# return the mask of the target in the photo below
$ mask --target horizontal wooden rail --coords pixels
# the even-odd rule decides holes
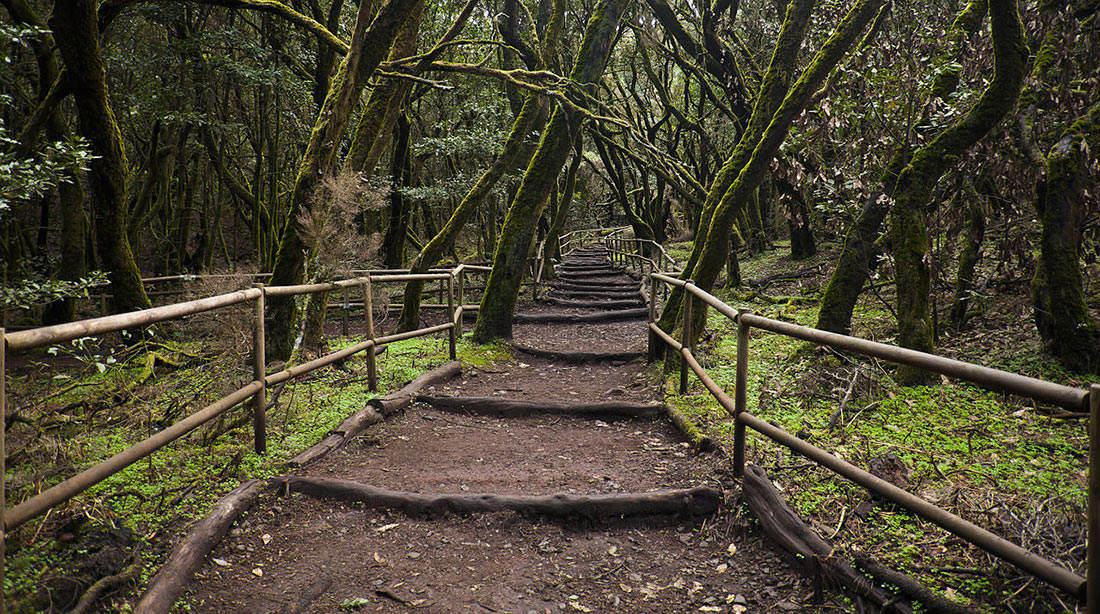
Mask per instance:
[[[451,360],[455,359],[457,338],[464,310],[477,311],[478,305],[462,305],[465,272],[486,273],[490,268],[460,264],[452,269],[412,275],[407,270],[367,271],[364,276],[325,283],[264,287],[261,283],[250,289],[145,310],[11,333],[0,328],[0,411],[6,406],[4,362],[8,353],[157,323],[254,300],[253,344],[254,378],[252,382],[155,434],[3,512],[0,528],[4,534],[89,488],[251,398],[255,406],[254,426],[257,452],[263,453],[266,448],[264,405],[267,387],[292,379],[369,349],[368,364],[372,391],[375,387],[374,348],[406,339],[449,331],[449,352]],[[270,374],[264,374],[264,307],[266,296],[290,296],[354,288],[362,286],[369,339],[310,361]],[[447,304],[439,306],[450,309],[451,321],[430,327],[375,338],[370,310],[370,287],[373,282],[405,282],[413,281],[447,280]],[[3,433],[0,429],[0,493],[3,493]],[[3,549],[0,540],[0,581],[2,581]],[[454,304],[456,286],[458,290],[458,305]],[[0,612],[4,607],[4,599],[0,595]],[[179,276],[168,279],[188,279],[188,276]],[[5,506],[0,494],[0,510]]]
[[[38,515],[96,484],[223,413],[252,396],[263,387],[259,382],[252,382],[137,444],[28,499],[4,512],[4,529],[6,533]]]
[[[1030,377],[923,352],[797,325],[751,314],[744,314],[745,322],[754,327],[842,350],[851,351],[896,363],[916,367],[1006,392],[1023,396],[1078,412],[1088,412],[1088,391]]]
[[[700,300],[738,323],[738,353],[736,398],[731,398],[706,372],[695,357],[687,340],[691,339],[691,301],[685,301],[683,318],[684,342],[677,341],[657,325],[650,309],[650,344],[659,341],[680,352],[684,364],[698,377],[705,387],[735,420],[734,456],[735,474],[741,475],[744,459],[744,427],[749,427],[876,494],[901,506],[957,536],[1080,599],[1084,599],[1087,583],[1085,578],[891,484],[751,414],[745,409],[747,392],[748,331],[753,327],[831,347],[921,368],[966,381],[1079,411],[1097,410],[1100,404],[1092,395],[1100,394],[1100,386],[1091,392],[957,360],[757,316],[746,310],[738,311],[687,280],[652,272],[650,280],[684,288],[688,298]],[[1090,491],[1090,509],[1096,508],[1095,493]],[[1090,536],[1096,523],[1090,514]],[[1090,440],[1095,448],[1097,436],[1094,432]],[[652,347],[647,355],[655,357],[656,353]],[[1090,578],[1093,563],[1090,558]]]
[[[63,342],[78,338],[100,335],[126,329],[139,327],[178,318],[256,299],[261,291],[255,287],[246,290],[170,305],[139,311],[107,316],[6,334],[7,346],[8,351],[20,351]]]

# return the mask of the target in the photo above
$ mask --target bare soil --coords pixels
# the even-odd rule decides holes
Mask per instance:
[[[390,489],[423,493],[582,494],[640,492],[702,485],[726,489],[727,503],[718,515],[707,518],[654,518],[602,521],[578,518],[558,522],[514,513],[420,517],[294,495],[287,499],[269,492],[214,552],[184,597],[192,612],[323,613],[348,611],[557,613],[562,612],[749,612],[807,610],[810,589],[740,513],[737,494],[721,456],[696,456],[667,421],[607,420],[544,416],[505,420],[448,413],[420,405],[373,427],[343,450],[301,471],[305,475],[346,478]],[[568,364],[522,356],[489,369],[467,368],[460,377],[436,387],[428,394],[560,401],[659,400],[659,388],[640,362]],[[645,348],[645,323],[640,321],[582,325],[517,325],[515,340],[528,346],[561,351],[616,352]]]

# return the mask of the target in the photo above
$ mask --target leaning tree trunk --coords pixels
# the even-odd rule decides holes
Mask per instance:
[[[695,231],[692,250],[683,268],[682,279],[690,279],[699,260],[711,229],[714,212],[750,157],[754,147],[787,93],[797,57],[816,0],[794,0],[788,4],[784,21],[776,42],[769,66],[765,74],[748,124],[732,154],[727,158],[710,185]],[[665,331],[673,331],[679,318],[683,297],[683,290],[676,286],[670,293],[663,310],[659,323]]]
[[[534,150],[526,145],[526,137],[533,132],[540,132],[546,120],[545,105],[541,96],[532,92],[527,96],[519,114],[513,123],[511,131],[500,154],[464,197],[444,226],[424,247],[413,263],[411,273],[424,273],[438,262],[454,243],[456,238],[504,173],[518,166],[526,166]],[[406,331],[416,327],[424,281],[411,281],[406,284],[401,315],[399,321],[399,330]]]
[[[370,176],[390,144],[403,102],[411,84],[409,80],[384,78],[373,87],[358,123],[344,165],[345,171],[357,172],[366,178]],[[424,1],[420,0],[412,10],[404,27],[395,40],[388,58],[390,62],[413,56],[416,52]]]
[[[949,165],[976,143],[1012,109],[1020,92],[1028,57],[1015,0],[990,0],[989,6],[994,52],[994,77],[974,107],[961,119],[915,153],[909,164],[899,176],[891,218],[891,238],[896,274],[899,328],[898,343],[903,347],[928,352],[933,349],[933,332],[929,310],[930,272],[927,258],[928,237],[925,213],[936,184]],[[930,372],[904,366],[897,373],[902,383],[923,383],[931,377]]]
[[[544,267],[544,271],[553,273],[553,260],[560,260],[561,254],[560,237],[572,205],[576,183],[577,172],[583,159],[582,147],[580,146],[583,136],[578,136],[573,158],[567,170],[565,183],[557,210],[554,215],[551,225],[547,233]]]
[[[977,192],[973,192],[975,200],[967,205],[967,219],[963,239],[963,246],[959,256],[959,264],[956,279],[956,292],[950,315],[951,324],[958,330],[962,330],[966,327],[974,284],[975,271],[981,256],[981,250],[984,239],[986,222],[986,216]]]
[[[849,231],[839,259],[825,291],[818,317],[817,328],[844,334],[849,333],[853,310],[871,273],[876,269],[881,250],[876,242],[882,231],[882,226],[892,204],[898,177],[908,163],[908,149],[903,145],[898,147],[888,164],[881,178],[881,193],[872,195],[866,202]],[[947,57],[954,61],[945,63],[952,66],[957,65],[967,47],[966,41],[981,27],[988,0],[969,0],[952,23],[947,34],[950,44]],[[943,99],[953,92],[958,82],[958,71],[951,67],[938,77],[933,93]],[[954,74],[953,79],[947,73]]]
[[[1048,348],[1067,368],[1083,372],[1100,373],[1100,325],[1091,317],[1082,289],[1080,255],[1086,200],[1084,191],[1090,158],[1085,152],[1100,147],[1100,103],[1096,103],[1061,135],[1048,156],[1046,176],[1039,186],[1036,202],[1042,227],[1039,262],[1032,284],[1032,293],[1037,327]]]
[[[837,27],[792,88],[772,117],[767,129],[753,148],[750,157],[727,192],[723,196],[714,213],[703,250],[695,268],[690,274],[696,285],[705,290],[711,290],[727,258],[731,223],[752,193],[765,177],[776,152],[786,136],[790,126],[833,69],[845,55],[877,12],[883,0],[859,0]],[[700,305],[699,315],[701,320],[704,305]]]
[[[88,140],[93,158],[89,164],[88,182],[91,190],[92,211],[95,221],[96,241],[100,260],[110,280],[111,310],[116,313],[148,308],[150,304],[126,235],[127,217],[127,163],[122,138],[109,102],[104,65],[101,57],[95,0],[73,0],[55,3],[51,24],[71,83],[81,134]]]
[[[387,52],[409,13],[420,0],[387,0],[372,19],[370,2],[361,2],[349,49],[332,78],[328,94],[317,118],[299,168],[271,279],[272,285],[288,285],[300,283],[304,277],[307,246],[298,226],[299,212],[308,206],[322,179],[332,171],[355,103],[364,85]],[[271,357],[285,359],[289,357],[293,346],[294,333],[298,325],[299,312],[294,297],[272,297],[269,302],[274,325],[269,329],[267,348]]]
[[[475,342],[484,343],[500,337],[511,338],[512,318],[526,264],[532,250],[535,227],[549,194],[582,126],[584,115],[560,105],[554,112],[523,178],[506,218],[498,240],[492,269],[480,307],[473,335]],[[581,87],[587,87],[601,79],[622,14],[630,3],[625,0],[604,0],[595,11],[587,26],[580,50],[577,55],[570,79]]]

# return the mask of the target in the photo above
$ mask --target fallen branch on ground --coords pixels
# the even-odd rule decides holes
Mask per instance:
[[[572,495],[564,494],[529,496],[524,495],[472,494],[443,494],[433,495],[389,490],[348,480],[291,476],[272,479],[271,484],[278,487],[280,492],[297,492],[318,498],[325,498],[362,503],[371,507],[399,510],[411,514],[499,512],[509,510],[553,517],[569,517],[604,518],[622,516],[655,515],[703,516],[716,513],[724,497],[721,491],[707,487],[654,492],[592,495]]]
[[[781,496],[771,483],[763,469],[754,465],[747,465],[743,480],[743,493],[753,514],[759,519],[766,534],[794,556],[806,574],[816,576],[841,587],[852,594],[869,600],[885,611],[912,614],[910,606],[898,602],[843,560],[836,556],[833,548],[807,527],[797,515],[786,505]]]
[[[691,443],[696,450],[700,452],[704,452],[709,451],[715,448],[713,440],[703,432],[694,421],[678,410],[670,406],[666,406],[666,414],[669,419],[676,427]]]

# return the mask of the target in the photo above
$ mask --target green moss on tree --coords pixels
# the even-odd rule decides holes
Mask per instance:
[[[1028,57],[1015,0],[990,0],[989,6],[994,50],[994,77],[977,102],[965,116],[915,153],[911,161],[899,176],[891,218],[891,235],[897,282],[897,297],[899,325],[898,343],[904,347],[927,352],[933,350],[933,333],[929,308],[929,265],[926,257],[928,242],[925,210],[929,205],[934,187],[945,170],[995,126],[1013,107],[1020,91]],[[903,366],[899,371],[899,378],[906,383],[918,383],[930,378],[929,373]]]
[[[81,134],[87,139],[94,157],[90,163],[88,177],[99,257],[110,281],[111,310],[117,313],[143,309],[150,306],[127,236],[127,162],[122,138],[109,101],[104,66],[102,61],[95,0],[73,0],[56,3],[51,21],[72,89]]]
[[[512,319],[525,267],[533,247],[536,226],[550,192],[583,124],[584,116],[560,106],[553,114],[507,214],[498,239],[491,272],[480,308],[473,336],[474,342],[483,343],[499,338],[511,338]],[[604,0],[594,12],[587,26],[570,78],[582,88],[600,80],[607,63],[621,16],[630,3],[625,0]]]

